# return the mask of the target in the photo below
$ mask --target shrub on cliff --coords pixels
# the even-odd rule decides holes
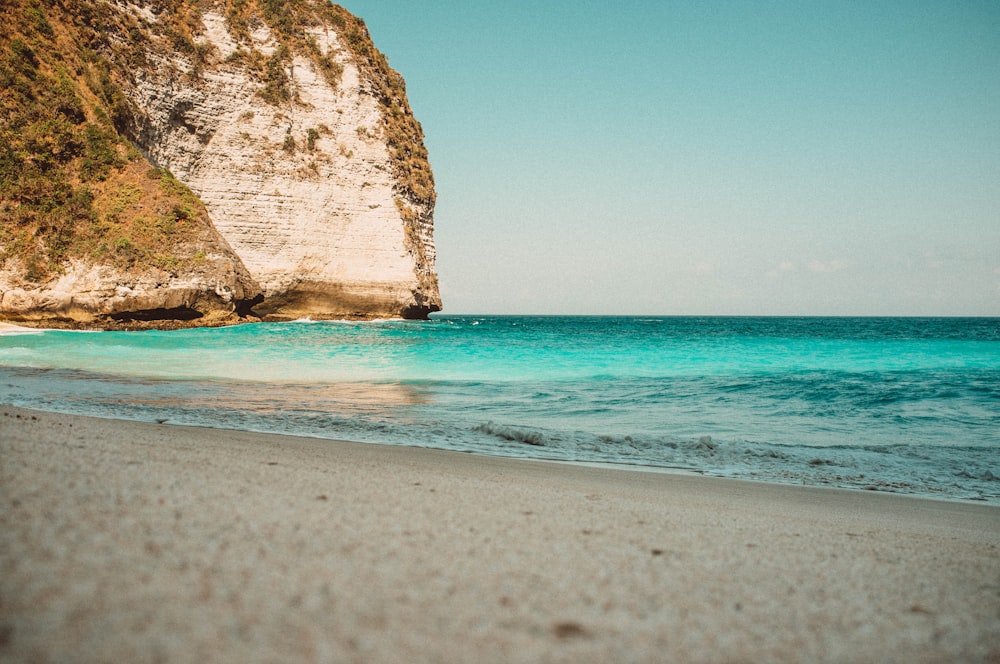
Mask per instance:
[[[43,5],[35,0],[21,0],[0,7],[0,17],[7,29],[0,36],[0,269],[13,260],[19,261],[27,281],[43,281],[59,273],[69,259],[99,260],[123,269],[135,266],[182,266],[197,250],[180,247],[210,225],[197,197],[168,174],[158,173],[154,184],[143,184],[149,164],[117,130],[128,123],[130,110],[115,80],[114,67],[106,58],[84,44],[97,45],[102,20],[112,20],[112,15],[86,0],[71,9],[85,14],[92,23],[78,30],[79,13],[65,13],[61,3]]]

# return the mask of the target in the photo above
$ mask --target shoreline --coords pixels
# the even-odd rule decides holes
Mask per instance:
[[[1000,655],[1000,506],[900,494],[708,477],[693,473],[485,456],[457,452],[86,417],[0,407],[0,658],[89,661],[734,661],[995,661]]]
[[[709,471],[683,466],[657,465],[645,465],[627,462],[576,460],[561,459],[554,457],[506,455],[472,450],[451,449],[440,447],[374,442],[325,437],[301,433],[280,433],[256,429],[241,429],[177,423],[167,420],[161,422],[144,419],[83,414],[53,410],[38,410],[0,403],[0,408],[20,409],[45,414],[97,419],[112,422],[129,422],[208,432],[218,431],[307,440],[335,444],[386,446],[417,450],[425,450],[535,463],[559,464],[606,469],[610,471],[655,473],[689,475],[703,478],[782,487],[792,487],[890,495],[922,500],[949,502],[974,505],[989,505],[1000,509],[1000,504],[983,498],[967,498],[927,492],[912,492],[881,487],[876,483],[864,488],[827,483],[808,484],[800,481],[782,481],[765,477],[761,478],[737,477],[713,474]]]
[[[132,318],[120,321],[104,317],[96,317],[92,320],[78,320],[67,318],[0,318],[0,334],[39,333],[49,331],[122,332],[173,331],[216,328],[265,323],[308,323],[327,322],[370,323],[396,321],[430,321],[430,317],[406,318],[401,316],[353,314],[292,316],[241,316],[234,313],[230,316],[208,316],[192,319],[152,319]]]

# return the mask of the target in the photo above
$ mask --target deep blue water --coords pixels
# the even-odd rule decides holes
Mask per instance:
[[[455,317],[429,321],[269,323],[224,328],[142,333],[51,331],[0,336],[0,402],[55,411],[394,444],[416,445],[499,455],[682,468],[713,475],[881,490],[1000,503],[1000,319],[657,317]]]

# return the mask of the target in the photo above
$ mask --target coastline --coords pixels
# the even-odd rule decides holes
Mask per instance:
[[[16,661],[363,661],[996,661],[1000,656],[1000,507],[892,494],[722,479],[689,474],[477,456],[463,453],[71,416],[3,406],[0,417],[0,658]]]

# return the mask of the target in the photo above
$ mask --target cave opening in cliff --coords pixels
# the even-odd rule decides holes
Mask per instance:
[[[180,320],[185,321],[196,320],[204,315],[195,309],[183,306],[174,308],[164,308],[122,312],[111,314],[110,318],[120,322],[141,321]]]

